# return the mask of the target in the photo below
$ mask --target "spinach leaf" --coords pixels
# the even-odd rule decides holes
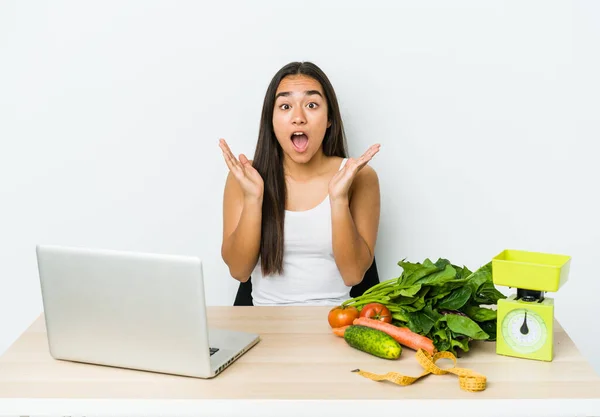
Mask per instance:
[[[496,304],[498,300],[506,298],[506,296],[496,289],[493,282],[489,281],[482,284],[477,293],[475,293],[474,299],[477,303],[491,305]]]
[[[484,283],[489,282],[493,282],[492,275],[492,265],[490,261],[489,263],[483,266],[477,270],[469,276],[468,275],[467,281],[471,287],[473,294],[477,294],[478,291]]]
[[[444,298],[438,303],[437,308],[447,310],[457,310],[464,306],[471,297],[471,291],[472,291],[470,286],[464,286],[455,290],[451,294]]]
[[[398,296],[392,298],[393,302],[398,305],[404,306],[413,304],[418,298],[417,296],[409,297]]]
[[[451,343],[450,340],[446,339],[446,340],[445,340],[438,339],[434,340],[434,347],[439,351],[452,351],[451,347]]]
[[[489,336],[488,341],[496,341],[497,335],[497,321],[495,320],[493,321],[487,321],[479,323],[479,325],[483,331],[487,333]]]
[[[428,296],[433,299],[439,299],[440,295],[444,297],[451,293],[455,289],[465,286],[465,282],[458,282],[454,281],[452,282],[448,282],[444,284],[437,286],[433,286],[429,287],[430,289]]]
[[[436,262],[435,264],[440,270],[445,268],[446,266],[451,265],[451,262],[448,260],[443,258],[439,258]]]
[[[421,289],[422,286],[420,284],[416,284],[411,286],[407,288],[402,289],[397,292],[399,294],[394,293],[394,295],[401,295],[407,297],[411,297],[418,293]]]
[[[489,338],[489,335],[483,331],[479,325],[467,316],[458,315],[452,314],[448,314],[439,319],[447,322],[449,328],[452,332],[464,335],[476,340],[485,340]]]
[[[497,317],[497,312],[494,310],[488,308],[484,308],[472,305],[468,305],[461,310],[468,316],[472,319],[477,322],[482,322],[491,320],[495,320]]]
[[[408,325],[411,330],[416,333],[424,334],[428,334],[442,315],[437,312],[433,311],[430,306],[425,306],[422,310],[410,313],[407,313],[408,320]]]
[[[406,277],[413,273],[416,270],[422,267],[422,263],[414,263],[408,262],[404,259],[400,261],[399,260],[398,264],[401,268],[402,266],[403,271],[402,275]]]
[[[447,291],[434,296],[429,299],[434,303],[437,301],[446,297],[450,294],[451,294],[452,291]]]
[[[417,311],[422,309],[426,304],[426,296],[429,290],[429,287],[422,287],[414,296],[410,297],[404,297],[400,295],[394,298],[394,304],[402,306],[407,311]]]
[[[424,297],[420,297],[413,302],[407,305],[403,305],[403,309],[408,312],[413,312],[418,311],[424,308],[426,304]]]
[[[472,273],[466,266],[460,267],[456,266],[458,265],[453,265],[453,266],[456,271],[456,279],[458,280],[462,280],[468,278]]]
[[[408,321],[406,325],[411,331],[418,334],[422,334],[426,333],[417,318],[418,311],[414,313],[407,313],[405,314],[408,319]]]
[[[409,287],[413,285],[422,278],[430,274],[439,270],[440,268],[434,264],[428,259],[426,259],[421,267],[416,269],[412,268],[410,274],[406,275],[402,275],[403,279],[401,284],[404,288]]]
[[[445,328],[440,328],[432,334],[431,340],[432,339],[434,343],[434,347],[439,351],[444,351],[451,350],[452,346],[451,345],[451,333],[449,329]]]
[[[456,276],[456,271],[451,265],[447,265],[443,270],[432,273],[418,280],[417,283],[423,285],[441,285],[449,281],[453,280]]]
[[[451,339],[451,347],[453,348],[457,347],[461,349],[462,351],[467,352],[469,351],[469,341],[468,337],[460,336]]]

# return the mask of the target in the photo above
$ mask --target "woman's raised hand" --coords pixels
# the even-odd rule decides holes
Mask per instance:
[[[225,161],[230,171],[238,182],[243,192],[245,199],[259,199],[262,201],[264,189],[264,183],[262,178],[258,171],[255,169],[245,155],[241,154],[240,153],[239,160],[234,156],[225,140],[220,138],[219,145],[222,151]]]
[[[331,180],[329,184],[329,191],[330,201],[341,201],[348,202],[348,193],[351,185],[358,172],[368,163],[379,150],[381,145],[375,144],[370,147],[359,159],[349,158],[342,169],[337,172]]]

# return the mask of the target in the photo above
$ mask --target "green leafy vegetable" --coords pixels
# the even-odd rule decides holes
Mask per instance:
[[[490,337],[488,340],[496,340],[497,330],[497,320],[494,320],[490,321],[480,322],[479,324],[483,331],[487,333]]]
[[[496,320],[497,316],[497,312],[491,309],[478,307],[473,305],[469,305],[464,308],[463,311],[466,315],[475,321],[479,322],[483,322],[491,320]]]
[[[453,310],[457,310],[464,306],[470,298],[472,293],[471,287],[465,285],[454,290],[447,296],[440,299],[437,304],[437,307],[441,309]]]
[[[497,304],[497,301],[502,298],[505,298],[505,296],[497,290],[492,282],[485,282],[480,288],[476,294],[474,299],[479,303],[484,304]]]
[[[430,306],[427,306],[420,311],[411,313],[407,313],[409,328],[414,332],[422,334],[426,334],[430,332],[433,327],[442,316],[442,315],[437,312],[432,310]]]
[[[439,320],[445,320],[447,323],[450,330],[455,333],[464,335],[476,340],[485,340],[489,338],[489,335],[482,330],[473,320],[466,316],[455,314],[447,314]]]
[[[441,351],[451,351],[457,355],[457,348],[465,352],[470,350],[470,340],[496,340],[496,328],[497,318],[496,311],[483,306],[492,306],[505,296],[495,288],[493,283],[491,262],[472,272],[465,266],[461,267],[453,264],[446,259],[440,258],[434,264],[429,258],[420,263],[413,263],[403,260],[397,263],[404,270],[399,277],[382,282],[368,290],[361,296],[347,300],[343,305],[355,305],[360,311],[364,305],[373,302],[378,302],[387,306],[392,313],[394,324],[408,327],[414,332],[424,335],[432,339],[436,348]]]

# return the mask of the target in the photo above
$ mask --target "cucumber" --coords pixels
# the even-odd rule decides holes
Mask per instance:
[[[401,345],[389,335],[382,331],[368,327],[359,325],[351,325],[344,331],[344,340],[352,347],[381,358],[388,359],[396,359],[400,357],[402,350]]]

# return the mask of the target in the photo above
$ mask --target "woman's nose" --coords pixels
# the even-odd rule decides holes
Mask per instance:
[[[296,108],[293,113],[292,116],[292,122],[297,125],[300,124],[305,124],[306,122],[306,118],[304,112],[302,108]]]

